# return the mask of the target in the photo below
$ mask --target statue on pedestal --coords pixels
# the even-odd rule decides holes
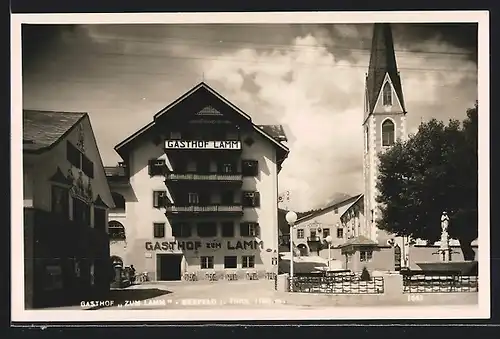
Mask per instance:
[[[448,228],[449,218],[447,214],[447,212],[443,212],[442,216],[441,217],[441,226],[442,230],[441,234],[440,245],[439,251],[442,256],[442,261],[449,261],[451,260],[450,255],[449,239]]]

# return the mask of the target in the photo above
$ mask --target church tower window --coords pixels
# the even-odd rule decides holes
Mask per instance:
[[[391,146],[394,144],[395,138],[395,128],[394,124],[391,120],[387,119],[382,124],[382,146]]]
[[[388,81],[384,84],[383,91],[383,105],[386,106],[392,106],[392,90],[390,85]]]

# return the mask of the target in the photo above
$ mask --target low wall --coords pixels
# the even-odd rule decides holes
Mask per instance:
[[[411,304],[426,305],[434,305],[438,304],[449,305],[473,305],[478,303],[478,292],[464,293],[437,293],[403,294],[403,283],[402,276],[397,273],[389,273],[378,275],[384,277],[384,293],[376,294],[338,294],[310,293],[288,292],[287,288],[277,288],[277,295],[287,300],[287,304],[301,306],[315,306],[320,307],[343,306],[402,306]],[[277,280],[282,279],[287,279],[288,275],[280,275]]]
[[[358,272],[362,270],[365,265],[368,271],[393,271],[395,268],[395,261],[394,248],[390,247],[380,247],[373,251],[372,258],[369,262],[360,262],[359,257],[359,252],[357,252],[350,257],[346,264],[346,256],[341,254],[341,250],[337,248],[331,250],[331,257],[332,259],[341,261],[343,268]],[[436,253],[439,247],[440,246],[414,246],[410,247],[408,256],[409,260],[410,269],[420,269],[416,263],[421,262],[428,262],[439,261],[439,257]],[[463,260],[463,255],[460,247],[452,246],[452,260],[459,261]],[[320,250],[319,256],[326,259],[328,258],[328,249]],[[474,246],[474,250],[477,258],[478,252],[478,248]],[[404,261],[403,254],[400,261],[403,266]]]

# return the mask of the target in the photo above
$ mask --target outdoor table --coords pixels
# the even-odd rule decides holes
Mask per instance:
[[[216,276],[215,272],[207,272],[206,274],[206,278],[210,281],[214,281],[216,280]]]
[[[247,272],[246,275],[247,275],[247,279],[250,280],[258,280],[257,273],[258,272]]]
[[[192,272],[189,272],[185,273],[185,280],[190,281],[196,281],[197,279],[196,273]]]
[[[266,272],[266,278],[270,280],[274,280],[276,277],[276,273],[274,272]]]
[[[234,272],[228,272],[226,275],[227,280],[232,281],[237,280],[237,274]]]

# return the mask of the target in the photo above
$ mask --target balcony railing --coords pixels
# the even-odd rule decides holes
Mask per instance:
[[[169,213],[212,213],[216,212],[235,213],[242,213],[243,211],[242,205],[218,205],[200,206],[195,205],[191,206],[166,206],[166,212]]]
[[[307,240],[309,242],[318,242],[320,241],[320,237],[318,236],[310,236],[312,237],[308,237]]]
[[[202,174],[194,173],[169,173],[165,175],[167,180],[178,181],[204,181],[227,182],[235,182],[242,181],[242,173],[200,173]]]

